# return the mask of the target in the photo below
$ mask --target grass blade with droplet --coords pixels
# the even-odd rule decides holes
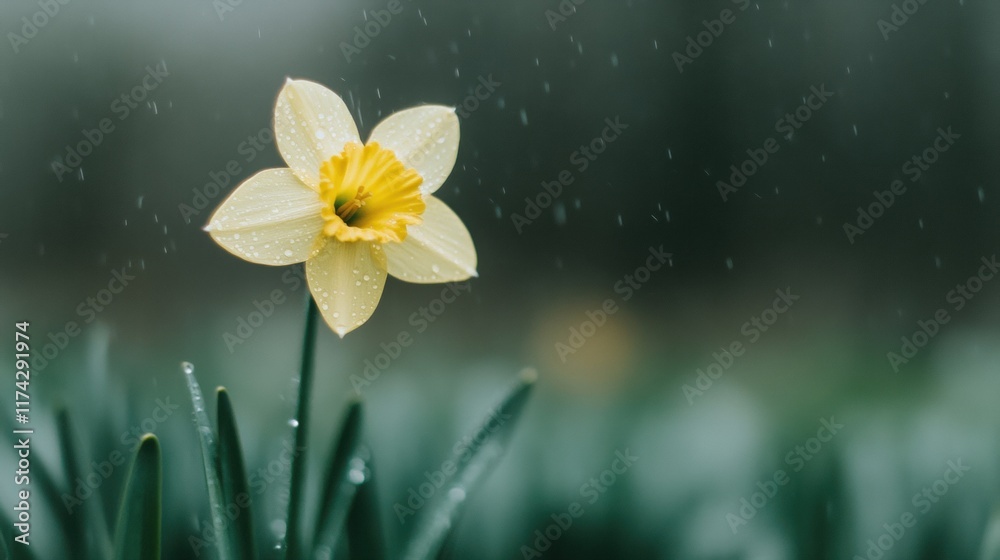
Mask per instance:
[[[145,435],[142,439],[129,473],[124,492],[117,525],[115,547],[115,560],[159,560],[161,545],[162,470],[159,443],[154,435]]]
[[[231,538],[227,537],[228,525],[225,518],[224,501],[222,489],[217,470],[218,452],[206,409],[205,401],[200,387],[194,374],[194,367],[186,362],[182,367],[191,396],[194,416],[202,454],[214,531],[216,536],[215,541],[219,560],[239,560],[232,552],[229,545]]]
[[[288,510],[287,514],[285,559],[296,560],[301,556],[300,549],[299,521],[302,509],[302,497],[305,480],[306,450],[308,441],[309,414],[315,355],[315,344],[318,309],[310,291],[306,290],[306,317],[300,365],[299,388],[293,431],[294,435],[294,452],[291,457]]]
[[[426,505],[403,557],[406,560],[429,560],[436,557],[442,549],[460,515],[468,493],[480,483],[503,455],[517,420],[526,403],[537,376],[534,370],[526,370],[521,373],[520,380],[496,410],[490,413],[470,441],[483,442],[474,448],[470,447],[454,454],[451,460],[458,468],[451,479],[442,486]],[[494,419],[497,425],[490,426]]]
[[[223,498],[227,508],[237,507],[235,517],[230,516],[229,529],[224,537],[230,539],[229,547],[234,557],[243,560],[252,560],[257,558],[253,529],[253,521],[251,509],[251,498],[239,436],[231,403],[226,390],[221,387],[217,389],[218,439],[218,471]]]
[[[315,534],[314,551],[321,549],[335,551],[360,482],[362,481],[351,478],[352,462],[360,460],[357,456],[362,420],[362,404],[356,401],[349,406],[327,468],[324,486],[320,499]]]
[[[374,467],[370,452],[365,446],[359,446],[355,459],[359,463],[353,466],[362,476],[348,514],[347,524],[349,555],[351,560],[382,560],[387,557],[381,527],[374,475]]]

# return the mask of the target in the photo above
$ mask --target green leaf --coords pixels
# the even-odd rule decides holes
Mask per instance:
[[[318,309],[310,291],[306,290],[305,295],[307,308],[301,358],[300,362],[299,391],[294,420],[294,452],[291,456],[288,512],[287,510],[285,559],[298,560],[301,546],[299,531],[299,521],[302,509],[302,497],[305,480],[306,450],[308,441],[309,414],[315,355],[315,344]]]
[[[318,552],[322,550],[332,553],[336,550],[363,473],[359,468],[364,462],[358,455],[358,450],[362,420],[362,406],[360,402],[354,401],[349,407],[328,463],[324,485],[319,504],[319,508],[315,532],[316,537],[313,549]]]
[[[237,507],[235,519],[231,515],[229,529],[224,537],[230,538],[230,549],[235,558],[249,560],[257,558],[253,530],[253,521],[250,504],[251,498],[239,436],[231,403],[228,394],[224,388],[217,388],[218,416],[218,472],[224,501],[228,506]]]
[[[161,544],[161,513],[162,471],[159,443],[155,436],[147,434],[142,439],[134,460],[126,483],[116,531],[115,560],[159,560]]]
[[[429,560],[437,557],[443,548],[462,511],[468,495],[487,475],[503,455],[517,420],[526,403],[537,376],[535,370],[527,369],[521,373],[519,381],[500,405],[485,418],[481,426],[470,439],[475,442],[483,442],[474,448],[470,447],[453,454],[451,460],[457,467],[456,474],[441,487],[425,506],[404,556],[404,560]]]
[[[218,455],[214,436],[206,410],[205,401],[200,387],[194,375],[194,366],[186,362],[182,366],[191,396],[195,423],[202,451],[203,465],[205,473],[216,544],[219,560],[240,560],[230,549],[231,538],[227,534],[228,528],[224,507],[225,501],[222,488],[217,469]]]
[[[14,536],[21,534],[13,526],[13,522],[5,514],[6,507],[0,510],[0,527],[13,529],[13,534],[8,535],[5,531],[0,531],[0,541],[3,541],[0,545],[0,560],[34,560],[34,556],[31,545],[26,546],[22,544],[14,542]],[[11,550],[8,545],[13,547]]]
[[[359,473],[356,495],[351,503],[347,521],[349,552],[351,560],[383,560],[386,556],[379,515],[379,509],[374,478],[374,471],[370,451],[362,445],[358,449],[352,469]]]
[[[980,560],[1000,560],[1000,507],[995,507],[989,520],[988,520],[982,542],[980,546],[979,557]]]
[[[108,523],[96,492],[88,497],[73,513],[67,515],[65,522],[69,542],[76,543],[81,550],[74,551],[86,558],[105,558],[111,550],[110,538],[107,532]],[[68,411],[63,407],[57,410],[57,433],[64,470],[72,493],[74,484],[81,476],[78,465],[82,464],[71,429],[71,422]],[[88,519],[94,521],[95,530],[90,532],[86,524]],[[60,514],[65,513],[66,509],[60,502]]]

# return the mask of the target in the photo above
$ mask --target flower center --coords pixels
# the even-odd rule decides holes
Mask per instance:
[[[376,141],[363,146],[353,142],[345,145],[343,152],[323,163],[320,170],[320,195],[325,204],[321,214],[325,221],[323,234],[343,242],[372,241],[380,243],[400,242],[407,236],[406,226],[422,223],[421,216],[426,207],[419,189],[423,179],[416,171],[403,165],[391,150],[383,149]]]

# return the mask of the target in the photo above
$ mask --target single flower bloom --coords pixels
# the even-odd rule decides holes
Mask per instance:
[[[205,228],[220,246],[249,262],[277,266],[304,262],[308,286],[326,322],[341,337],[368,321],[379,302],[387,274],[408,282],[435,283],[464,280],[476,275],[477,256],[471,237],[461,219],[433,194],[442,185],[454,166],[459,142],[459,124],[453,108],[434,105],[419,106],[390,115],[375,127],[366,143],[362,145],[354,120],[341,97],[319,84],[302,80],[288,80],[277,98],[273,128],[278,149],[289,168],[263,170],[246,180],[218,207]]]

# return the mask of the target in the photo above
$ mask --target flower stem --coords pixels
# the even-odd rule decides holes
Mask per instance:
[[[308,433],[308,425],[313,373],[314,372],[316,328],[318,313],[318,309],[310,291],[306,289],[307,306],[304,336],[302,350],[298,397],[293,425],[294,443],[294,451],[291,458],[290,473],[289,504],[287,513],[285,559],[294,560],[302,557],[300,549],[299,521],[302,508],[302,500]]]

